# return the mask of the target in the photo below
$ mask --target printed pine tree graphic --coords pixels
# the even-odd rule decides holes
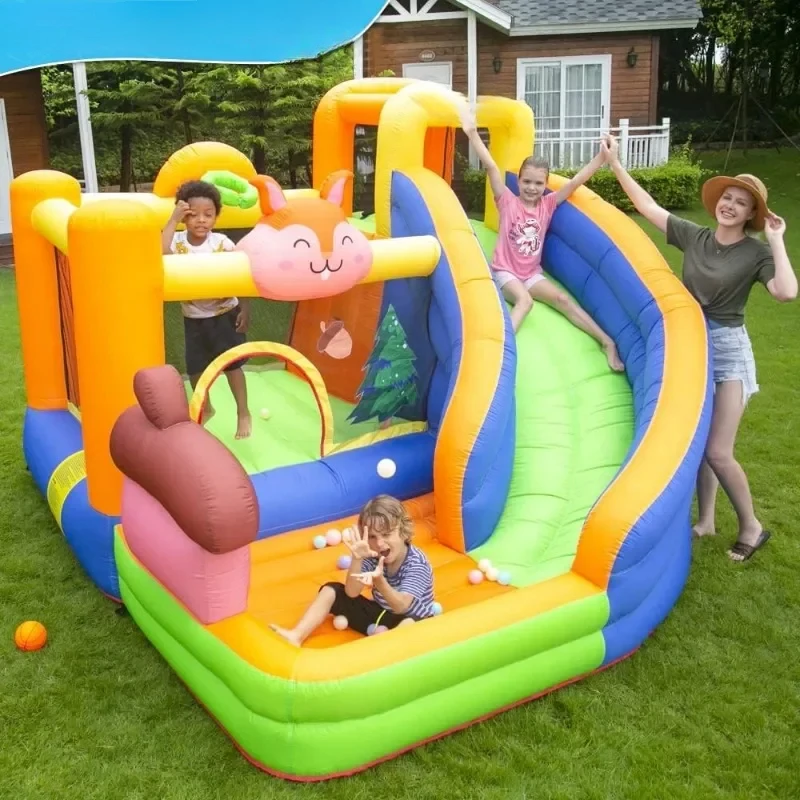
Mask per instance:
[[[404,406],[413,405],[418,400],[417,373],[414,363],[416,356],[408,344],[405,332],[392,305],[390,305],[376,333],[373,350],[364,367],[366,373],[357,393],[359,401],[348,418],[356,424],[377,417],[380,422],[390,419]]]

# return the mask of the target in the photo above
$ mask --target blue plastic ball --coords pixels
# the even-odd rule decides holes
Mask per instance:
[[[376,625],[373,623],[368,626],[367,631],[367,635],[370,636],[374,635],[376,630]]]
[[[497,580],[499,584],[504,585],[509,585],[511,582],[511,577],[510,573],[506,571],[503,571],[499,573]]]
[[[342,570],[349,569],[352,563],[352,556],[344,554],[340,556],[337,560],[337,568]]]
[[[443,609],[442,605],[438,602],[434,602],[433,604],[432,602],[432,611],[434,615],[439,615],[443,613]]]
[[[322,549],[327,546],[327,542],[325,536],[319,535],[315,537],[314,536],[313,545],[315,549]]]

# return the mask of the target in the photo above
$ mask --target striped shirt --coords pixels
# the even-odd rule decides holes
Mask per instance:
[[[391,575],[385,570],[384,575],[389,585],[396,591],[411,595],[413,599],[409,609],[405,612],[405,616],[420,620],[434,615],[432,605],[434,601],[433,586],[433,571],[427,558],[421,550],[413,545],[409,545],[406,556],[396,573]],[[377,566],[377,559],[369,558],[362,561],[361,572],[367,572],[374,571]],[[379,605],[387,610],[391,611],[390,606],[377,589],[373,585],[373,598]]]

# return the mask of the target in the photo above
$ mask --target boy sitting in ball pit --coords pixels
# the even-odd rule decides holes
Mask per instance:
[[[353,556],[344,582],[330,582],[323,585],[318,594],[298,623],[291,629],[285,629],[273,624],[271,628],[298,648],[329,614],[345,617],[350,628],[366,635],[417,621],[434,615],[433,602],[433,571],[425,554],[411,543],[413,535],[413,524],[401,501],[387,495],[380,495],[366,503],[359,516],[357,527],[344,531],[343,540]],[[365,586],[372,586],[372,599],[361,594]]]

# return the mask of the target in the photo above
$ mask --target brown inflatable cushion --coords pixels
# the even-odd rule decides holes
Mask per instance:
[[[121,472],[158,500],[188,536],[207,551],[218,554],[229,552],[255,541],[258,530],[259,512],[253,485],[243,468],[226,447],[199,425],[189,420],[185,390],[179,375],[172,366],[163,366],[140,371],[134,380],[134,390],[141,406],[133,406],[120,415],[111,433],[110,448],[112,459]]]

